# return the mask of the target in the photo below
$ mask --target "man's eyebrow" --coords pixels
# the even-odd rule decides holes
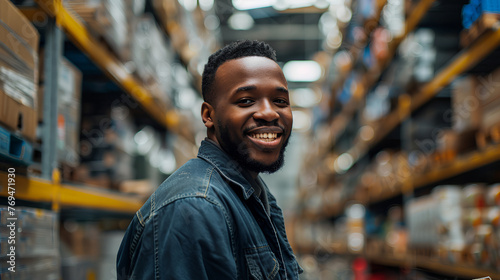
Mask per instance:
[[[248,86],[244,86],[237,88],[235,92],[248,91],[255,90],[257,87],[254,85],[250,85]]]
[[[283,87],[277,87],[276,90],[284,93],[289,93],[288,89],[287,89]]]

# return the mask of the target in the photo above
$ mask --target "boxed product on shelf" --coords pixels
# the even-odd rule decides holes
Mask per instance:
[[[56,212],[48,210],[26,207],[15,207],[14,210],[6,206],[0,206],[0,248],[1,254],[0,279],[60,279],[60,269],[59,264],[60,260],[59,243],[58,216]],[[8,271],[7,254],[12,250],[11,246],[14,246],[15,251],[16,273]],[[14,242],[8,242],[12,236],[14,236]],[[16,217],[16,221],[11,219]]]
[[[59,67],[58,75],[57,104],[57,135],[56,146],[58,159],[60,163],[67,165],[73,168],[77,166],[79,162],[79,147],[81,102],[82,74],[80,70],[65,58],[63,58]],[[43,123],[44,93],[44,77],[41,76],[40,85],[38,93],[38,120]],[[43,66],[44,61],[42,59],[40,65]],[[43,134],[43,124],[40,127]],[[43,56],[43,52],[41,52],[41,57]]]
[[[97,222],[79,222],[72,220],[67,220],[61,223],[60,231],[61,241],[61,254],[62,258],[61,267],[63,279],[74,279],[76,280],[97,279],[99,267],[99,257],[101,253],[101,246],[100,238],[101,230]]]
[[[452,85],[452,126],[455,131],[460,132],[468,130],[474,130],[479,127],[481,116],[480,101],[476,93],[479,83],[478,79],[472,75],[463,77],[454,81]]]
[[[479,130],[477,138],[478,144],[481,148],[492,142],[500,143],[500,82],[500,68],[486,75],[478,77],[479,89],[475,92],[479,102],[479,109],[481,113],[479,126]]]
[[[406,220],[408,225],[409,237],[409,245],[415,247],[431,248],[435,249],[439,246],[450,248],[456,248],[464,245],[464,237],[461,230],[461,190],[460,186],[442,186],[436,187],[431,195],[417,198],[409,202],[406,209]]]
[[[27,139],[31,141],[35,140],[36,133],[37,99],[36,95],[38,83],[38,49],[39,35],[36,29],[24,15],[8,0],[1,0],[0,5],[2,8],[0,11],[0,42],[4,47],[0,49],[0,123],[13,131],[18,131]]]
[[[414,251],[424,248],[430,249],[431,257],[438,257],[447,263],[460,264],[485,268],[500,270],[500,210],[494,198],[500,192],[497,184],[490,185],[481,183],[476,183],[463,186],[440,186],[435,188],[431,195],[416,198],[409,202],[406,209],[406,217],[409,233],[409,244]]]

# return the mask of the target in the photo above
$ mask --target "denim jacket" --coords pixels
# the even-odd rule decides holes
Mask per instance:
[[[163,182],[134,217],[123,239],[117,258],[117,274],[119,280],[126,279],[218,279],[297,279],[302,270],[298,264],[287,239],[282,212],[267,188],[270,211],[269,215],[250,184],[241,173],[239,165],[214,144],[204,140],[201,145],[197,158],[189,161]]]

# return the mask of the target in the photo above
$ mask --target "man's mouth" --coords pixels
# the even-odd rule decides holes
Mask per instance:
[[[281,133],[253,133],[249,134],[250,137],[256,139],[266,142],[271,142],[276,140],[280,135],[281,137]]]

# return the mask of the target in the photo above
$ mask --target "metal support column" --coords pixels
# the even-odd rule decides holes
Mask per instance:
[[[44,59],[44,85],[43,116],[44,120],[42,140],[42,177],[46,179],[52,179],[52,173],[54,169],[58,167],[57,160],[57,149],[56,145],[58,132],[57,127],[58,88],[59,66],[61,61],[63,44],[63,34],[60,28],[57,27],[55,18],[49,18],[46,31],[46,37]]]

